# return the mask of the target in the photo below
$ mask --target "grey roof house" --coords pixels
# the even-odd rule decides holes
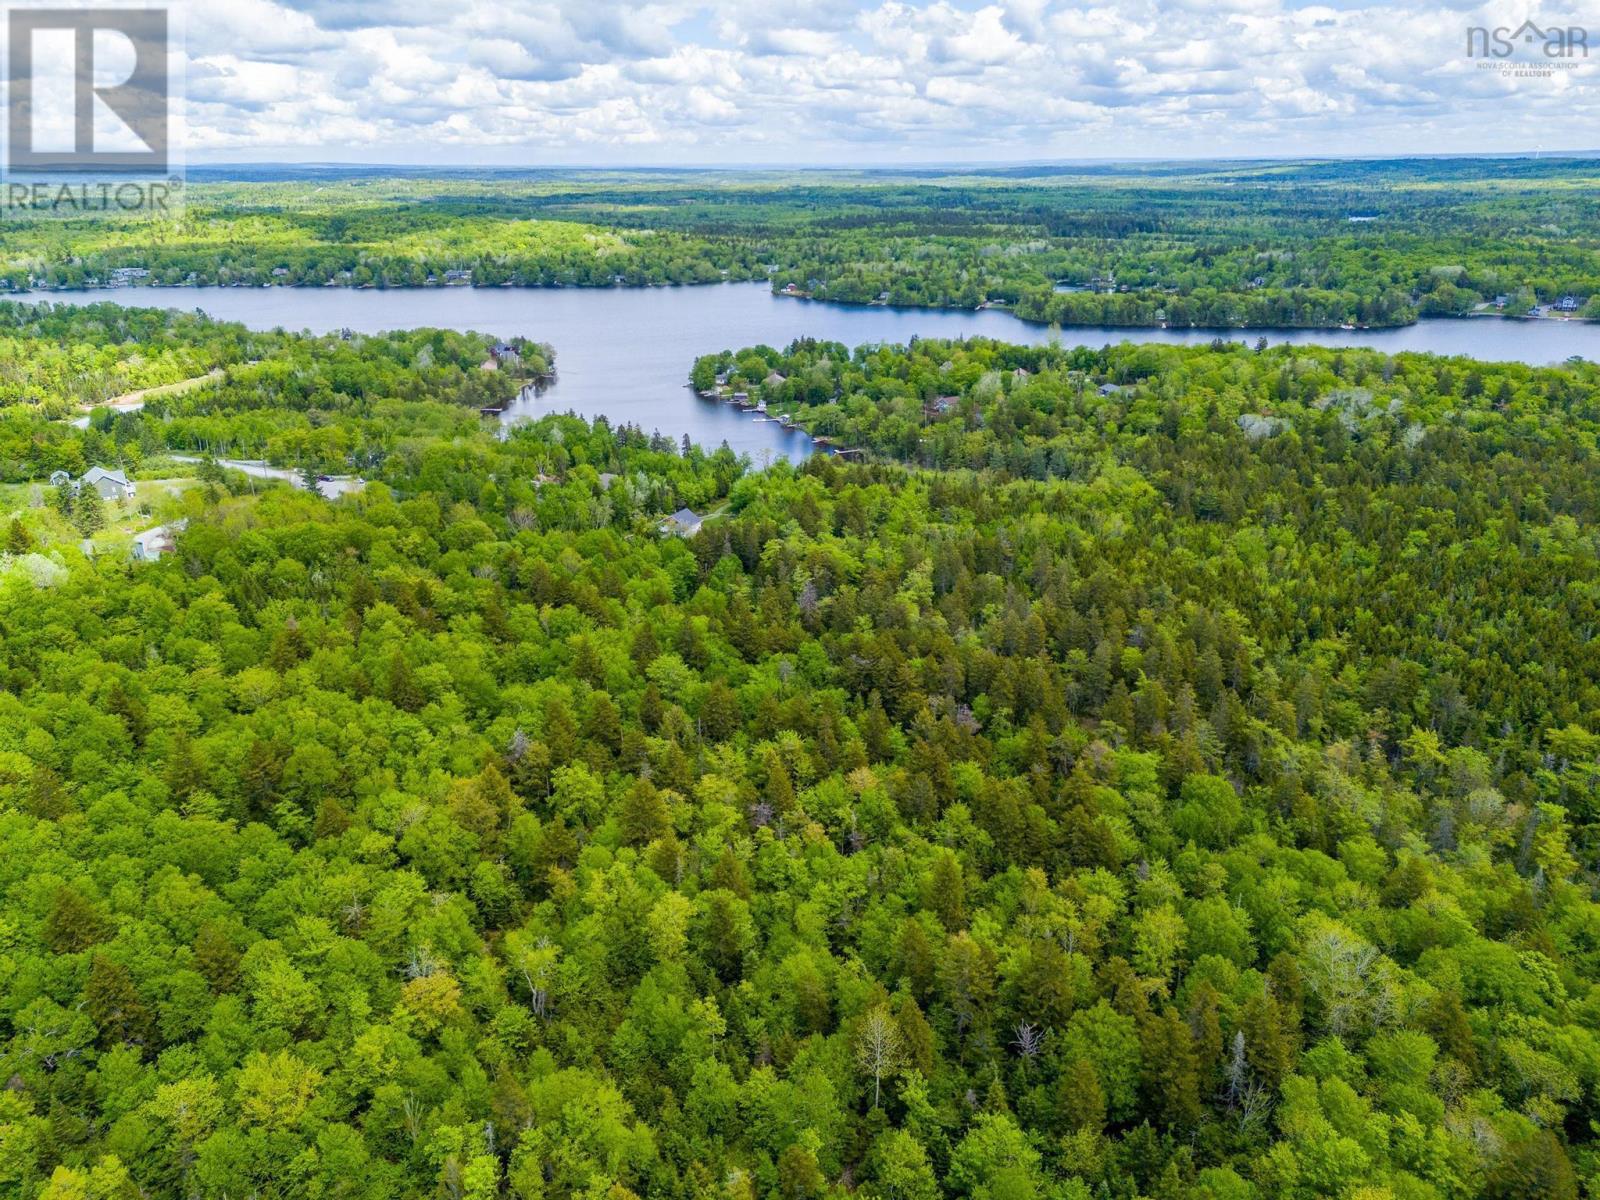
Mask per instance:
[[[681,537],[691,536],[699,530],[703,523],[703,518],[685,506],[665,519],[662,524],[663,532],[674,534]]]
[[[58,487],[64,482],[70,482],[75,494],[86,485],[94,488],[104,500],[132,499],[135,494],[135,484],[129,480],[123,471],[96,466],[89,469],[80,479],[73,481],[65,471],[55,471],[49,476],[51,484]]]
[[[160,525],[135,535],[131,549],[131,556],[136,561],[154,561],[164,554],[172,554],[175,550],[175,536],[186,528],[187,519],[174,522],[170,525]]]
[[[94,487],[105,500],[132,498],[135,490],[134,485],[121,470],[112,470],[97,466],[89,469],[79,481],[79,487],[86,485]]]

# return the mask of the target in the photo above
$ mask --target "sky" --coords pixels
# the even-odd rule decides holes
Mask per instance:
[[[627,4],[595,0],[449,0],[431,4],[354,0],[205,0],[176,5],[184,41],[186,143],[189,162],[351,162],[468,166],[992,163],[1107,158],[1182,158],[1562,151],[1600,146],[1600,10],[1594,11],[1593,60],[1574,54],[1563,70],[1517,72],[1467,56],[1469,27],[1581,26],[1579,8],[1515,2],[1479,5],[1416,2],[1307,4],[1272,0],[1147,0],[1099,6],[1041,0],[978,2],[879,0],[729,0]]]

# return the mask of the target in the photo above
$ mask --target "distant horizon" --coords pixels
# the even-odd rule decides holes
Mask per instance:
[[[459,162],[420,163],[391,160],[327,159],[216,159],[188,163],[190,172],[230,169],[335,170],[397,170],[412,173],[432,171],[513,173],[537,171],[751,172],[768,171],[880,171],[1021,169],[1096,166],[1180,164],[1184,165],[1340,162],[1384,162],[1510,159],[1567,160],[1600,159],[1600,149],[1518,150],[1473,152],[1222,155],[1139,155],[975,160],[941,159],[896,161],[888,159],[851,163],[839,161],[706,161],[669,164],[648,161],[527,163]]]

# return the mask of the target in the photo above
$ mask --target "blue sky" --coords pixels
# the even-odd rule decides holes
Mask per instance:
[[[1087,4],[1034,0],[907,2],[903,0],[722,0],[718,3],[476,0],[426,6],[366,0],[207,0],[185,8],[189,161],[331,161],[466,165],[841,164],[1028,161],[1091,158],[1458,153],[1590,149],[1600,108],[1600,17],[1594,58],[1545,75],[1488,69],[1467,57],[1467,27],[1582,23],[1572,6],[1204,0]]]

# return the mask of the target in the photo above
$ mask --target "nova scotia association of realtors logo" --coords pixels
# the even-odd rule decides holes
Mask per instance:
[[[170,210],[181,195],[182,182],[175,159],[172,132],[171,32],[167,11],[160,8],[19,8],[7,13],[6,176],[0,191],[0,206],[9,211],[47,212],[64,215]]]
[[[1573,70],[1589,58],[1589,31],[1583,26],[1550,24],[1542,27],[1531,20],[1523,20],[1520,25],[1495,27],[1475,26],[1467,29],[1467,53],[1480,70],[1490,70],[1516,77],[1553,77],[1557,72]]]

